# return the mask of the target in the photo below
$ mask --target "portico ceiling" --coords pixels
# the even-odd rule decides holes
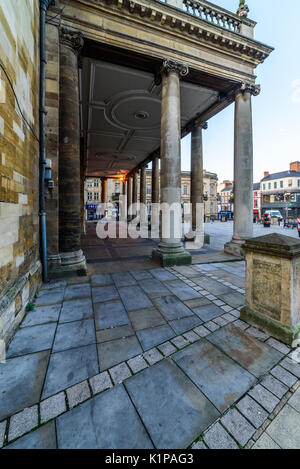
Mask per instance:
[[[114,177],[128,173],[160,147],[161,93],[161,85],[156,86],[154,74],[110,63],[84,57],[82,72],[82,128],[86,149],[86,175]],[[213,105],[219,98],[218,92],[186,82],[181,81],[181,120],[182,128],[190,121]]]

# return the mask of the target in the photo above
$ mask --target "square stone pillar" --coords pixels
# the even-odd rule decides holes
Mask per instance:
[[[246,257],[246,305],[241,311],[241,319],[265,331],[290,346],[300,332],[300,240],[279,234],[272,234],[247,240],[244,246]]]

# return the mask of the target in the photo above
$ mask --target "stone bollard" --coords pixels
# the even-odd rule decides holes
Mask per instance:
[[[265,331],[286,344],[291,345],[300,335],[300,240],[279,234],[270,234],[265,236],[248,239],[243,247],[246,254],[246,305],[241,311],[241,319]]]

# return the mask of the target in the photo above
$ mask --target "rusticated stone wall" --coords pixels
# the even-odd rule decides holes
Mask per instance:
[[[25,123],[18,108],[16,99],[4,71],[0,67],[0,236],[0,339],[7,343],[24,315],[26,306],[32,300],[40,283],[38,198],[39,152],[38,144],[39,78],[39,0],[14,0],[0,2],[0,55],[1,63],[9,76],[19,102],[20,108],[29,124]]]

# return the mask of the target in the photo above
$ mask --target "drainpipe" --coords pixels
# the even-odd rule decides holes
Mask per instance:
[[[45,196],[45,180],[46,158],[45,129],[45,117],[46,113],[45,106],[45,88],[46,66],[46,16],[47,10],[52,3],[53,5],[53,0],[40,0],[40,84],[39,91],[40,89],[39,98],[39,152],[40,158],[39,167],[39,207],[41,250],[42,272],[43,281],[48,282],[47,246],[46,223]]]

